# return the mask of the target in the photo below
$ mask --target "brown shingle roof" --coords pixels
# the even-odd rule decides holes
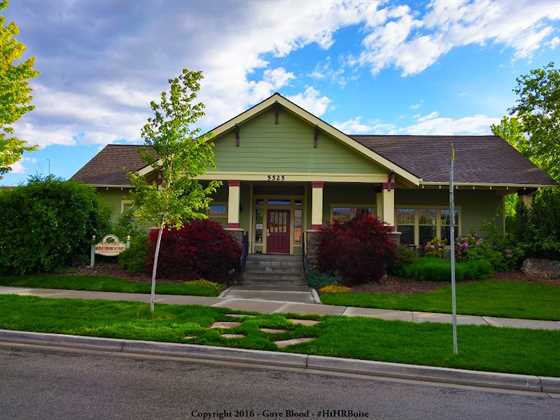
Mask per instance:
[[[447,183],[451,141],[455,144],[457,157],[455,179],[458,183],[542,185],[555,185],[554,181],[546,174],[535,166],[501,138],[494,136],[428,136],[406,135],[349,135],[356,141],[411,173],[427,182],[436,182]],[[71,179],[92,185],[104,185],[125,186],[129,185],[128,172],[138,170],[146,165],[139,152],[148,148],[142,145],[108,145],[75,174]]]
[[[556,184],[549,176],[516,151],[513,147],[504,140],[496,136],[429,136],[407,135],[349,135],[363,145],[427,182],[438,182],[447,183],[449,178],[449,163],[451,142],[455,145],[456,152],[455,173],[455,181],[463,183],[523,184],[552,185]]]
[[[123,186],[131,185],[128,176],[128,172],[138,170],[147,165],[140,154],[141,150],[148,150],[148,146],[138,145],[107,145],[78,171],[70,179],[92,185]]]

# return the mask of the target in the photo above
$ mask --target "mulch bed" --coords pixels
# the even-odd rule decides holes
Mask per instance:
[[[377,283],[369,283],[352,287],[352,291],[358,292],[400,293],[405,294],[421,292],[427,292],[449,286],[449,282],[433,281],[424,281],[407,279],[391,276],[386,276]],[[530,277],[519,271],[513,272],[500,272],[496,273],[492,280],[503,281],[535,282],[553,285],[560,287],[560,280],[551,280],[537,279]],[[477,280],[466,280],[460,282],[462,283],[479,281]]]
[[[147,282],[151,281],[151,277],[148,274],[144,273],[133,274],[120,267],[117,263],[101,262],[96,262],[95,266],[93,269],[88,266],[79,266],[71,269],[71,273],[75,274],[95,276],[110,276],[138,282]]]

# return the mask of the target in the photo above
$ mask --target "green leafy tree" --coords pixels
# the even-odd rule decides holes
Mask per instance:
[[[554,63],[550,63],[543,68],[535,69],[526,74],[516,78],[517,85],[514,90],[518,98],[515,105],[510,111],[511,115],[515,116],[522,126],[525,136],[516,136],[514,145],[524,154],[556,179],[560,181],[560,71],[554,67]]]
[[[26,141],[15,136],[12,125],[25,114],[33,109],[31,91],[29,80],[37,76],[38,72],[33,68],[34,62],[34,56],[18,63],[25,51],[26,46],[15,38],[20,30],[14,22],[7,24],[5,16],[0,16],[0,176],[9,171],[11,165],[20,160],[24,151],[33,151],[35,147],[28,145]],[[0,12],[8,7],[8,0],[0,0]]]
[[[161,92],[159,103],[154,101],[150,103],[153,114],[142,129],[141,136],[154,153],[145,153],[146,162],[157,170],[155,179],[133,174],[131,180],[135,188],[133,195],[135,216],[157,227],[158,233],[153,263],[150,309],[154,311],[156,277],[162,233],[165,228],[179,228],[188,220],[205,218],[212,195],[220,185],[220,181],[213,181],[203,185],[197,178],[215,165],[214,145],[208,135],[201,135],[200,129],[191,127],[204,115],[204,105],[196,100],[200,87],[200,82],[203,76],[201,72],[184,69],[179,76],[169,81],[169,92]]]

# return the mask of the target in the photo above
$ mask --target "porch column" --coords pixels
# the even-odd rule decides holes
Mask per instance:
[[[320,229],[323,223],[323,197],[324,181],[312,181],[312,212],[311,229],[316,230]]]
[[[394,195],[394,189],[389,189],[383,188],[382,193],[382,213],[383,221],[389,225],[395,226],[395,218]]]
[[[240,227],[239,217],[240,209],[240,180],[229,180],[228,183],[228,229],[239,229]]]

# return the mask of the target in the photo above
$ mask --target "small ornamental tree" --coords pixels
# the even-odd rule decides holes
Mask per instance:
[[[12,22],[5,25],[6,20],[5,16],[0,16],[0,177],[10,170],[10,166],[20,160],[24,151],[33,151],[35,147],[30,146],[23,140],[15,136],[11,126],[25,114],[35,108],[31,103],[31,88],[28,81],[37,76],[38,72],[33,68],[34,62],[34,56],[18,63],[26,49],[26,45],[15,39],[19,32],[18,26]],[[8,7],[8,0],[0,0],[0,12]]]
[[[337,274],[341,276],[345,284],[355,284],[378,280],[384,275],[386,268],[395,257],[396,249],[395,245],[389,236],[392,228],[384,224],[376,218],[370,215],[364,214],[344,223],[335,222],[329,226],[323,227],[320,234],[319,251],[319,267],[322,272],[332,274]]]
[[[145,153],[145,161],[154,168],[157,178],[150,182],[149,178],[136,174],[131,174],[131,181],[134,187],[132,197],[134,201],[134,216],[157,227],[158,231],[153,261],[150,308],[153,313],[155,302],[155,289],[162,233],[164,229],[180,229],[186,221],[207,218],[206,213],[211,200],[211,194],[215,192],[221,183],[213,181],[203,186],[196,178],[215,165],[213,143],[207,135],[200,135],[200,129],[191,127],[204,115],[204,105],[196,100],[202,77],[202,72],[184,69],[179,76],[169,81],[169,92],[162,92],[159,103],[154,101],[150,104],[153,114],[143,128],[141,133],[146,145],[151,147],[152,153]]]

